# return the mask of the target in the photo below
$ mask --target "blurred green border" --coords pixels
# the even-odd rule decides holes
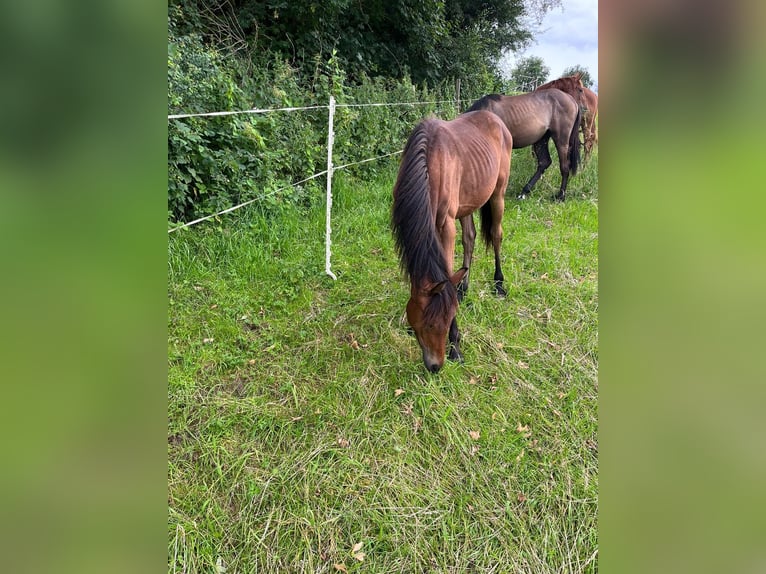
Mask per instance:
[[[599,518],[600,566],[607,572],[756,572],[766,567],[766,551],[760,539],[766,502],[766,460],[763,406],[765,376],[762,325],[766,316],[766,246],[763,221],[766,204],[762,174],[764,67],[762,35],[750,24],[761,21],[756,3],[676,2],[653,7],[611,5],[601,13],[601,34],[615,40],[599,48],[603,59],[612,59],[600,68],[600,361],[600,514]]]
[[[166,263],[167,15],[165,6],[140,0],[136,2],[48,2],[11,3],[0,9],[3,78],[0,90],[0,241],[2,252],[3,343],[0,358],[0,378],[4,383],[2,428],[4,459],[0,482],[0,550],[7,572],[139,572],[166,567]]]

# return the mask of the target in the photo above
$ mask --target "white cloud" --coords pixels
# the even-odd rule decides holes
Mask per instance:
[[[525,51],[505,55],[501,60],[501,67],[508,75],[518,59],[533,56],[541,57],[550,69],[550,79],[559,77],[566,68],[577,65],[587,68],[596,85],[598,82],[598,0],[563,0],[562,7],[554,10],[546,15],[541,26],[541,32],[535,35],[535,40]]]

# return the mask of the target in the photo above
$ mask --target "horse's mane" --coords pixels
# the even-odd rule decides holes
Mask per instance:
[[[482,97],[476,101],[467,109],[465,113],[475,111],[488,109],[491,110],[493,102],[497,102],[501,101],[502,96],[499,94],[490,94]]]
[[[404,149],[397,180],[395,184],[391,223],[401,267],[414,284],[430,283],[435,284],[446,281],[446,285],[438,297],[434,297],[426,310],[426,314],[443,312],[451,297],[456,297],[456,290],[449,280],[444,253],[436,233],[430,201],[428,166],[428,144],[434,127],[439,121],[429,119],[420,123],[411,134]]]

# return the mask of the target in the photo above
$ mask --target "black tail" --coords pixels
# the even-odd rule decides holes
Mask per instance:
[[[491,229],[493,218],[491,201],[487,201],[480,209],[480,230],[481,236],[487,248],[489,248],[492,244]]]
[[[569,157],[570,175],[576,175],[580,162],[580,144],[579,133],[582,117],[582,112],[580,107],[578,104],[576,117],[569,139]]]

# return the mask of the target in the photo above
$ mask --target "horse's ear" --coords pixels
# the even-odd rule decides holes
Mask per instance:
[[[448,282],[448,280],[444,280],[436,284],[432,287],[429,289],[428,294],[432,296],[436,295],[442,292],[446,286]]]
[[[430,288],[429,293],[431,295],[436,295],[442,292],[449,282],[456,286],[460,283],[465,275],[468,271],[468,267],[463,267],[456,272],[447,280],[442,281],[436,284]]]
[[[454,273],[450,279],[451,283],[456,286],[461,282],[468,271],[468,267],[463,267]]]

